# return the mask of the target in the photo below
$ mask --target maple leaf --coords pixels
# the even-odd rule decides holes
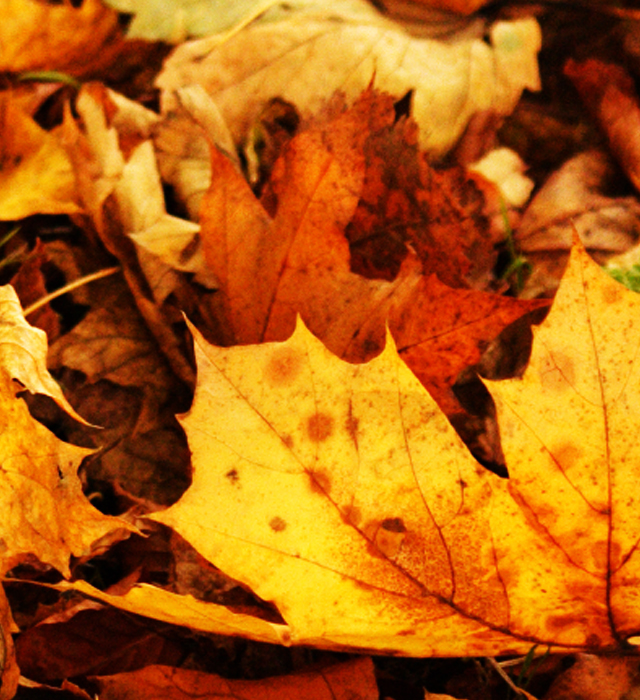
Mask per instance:
[[[275,96],[295,105],[302,114],[314,113],[339,89],[351,100],[361,93],[375,76],[377,88],[400,96],[412,91],[412,112],[420,127],[421,146],[434,156],[441,156],[458,140],[471,116],[480,110],[492,110],[500,114],[510,114],[524,88],[539,90],[537,55],[540,45],[540,28],[533,19],[500,21],[489,27],[480,21],[443,40],[413,36],[400,25],[378,13],[370,3],[357,0],[333,0],[329,3],[302,2],[274,8],[231,36],[218,35],[182,44],[167,60],[155,84],[163,90],[163,102],[171,103],[174,90],[193,83],[202,85],[214,98],[237,143],[243,143],[267,102]]]
[[[335,109],[290,141],[278,162],[259,202],[232,162],[216,149],[212,149],[212,182],[201,209],[201,233],[205,257],[220,286],[228,343],[251,343],[285,339],[293,330],[297,313],[334,354],[357,363],[371,358],[383,346],[386,321],[411,364],[448,414],[461,409],[449,389],[461,370],[479,360],[482,348],[512,321],[542,304],[466,290],[452,290],[424,277],[423,272],[431,273],[464,287],[464,269],[475,267],[470,259],[484,256],[487,248],[484,231],[465,218],[455,197],[469,196],[469,190],[452,187],[446,176],[433,173],[417,151],[414,132],[405,123],[395,130],[392,97],[367,89],[350,109]],[[409,253],[395,280],[366,279],[350,270],[350,252],[344,230],[369,232],[390,225],[391,219],[401,241],[404,233],[421,248],[421,264]],[[392,174],[388,163],[404,163],[406,174]],[[430,352],[436,346],[450,350],[445,354]],[[460,184],[457,170],[452,183]]]
[[[472,458],[432,399],[398,356],[390,340],[381,355],[363,366],[340,362],[300,324],[287,342],[225,349],[210,346],[196,334],[199,381],[193,406],[183,422],[194,456],[194,481],[179,503],[151,517],[176,529],[208,560],[276,605],[287,623],[287,642],[418,655],[477,655],[522,653],[537,643],[561,649],[602,651],[620,646],[640,629],[637,602],[639,528],[634,495],[638,488],[636,429],[640,298],[612,280],[576,245],[550,314],[536,331],[530,363],[522,379],[487,383],[496,402],[509,475],[505,480],[485,470]]]

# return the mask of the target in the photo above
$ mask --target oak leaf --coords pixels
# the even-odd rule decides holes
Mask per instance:
[[[288,342],[224,349],[211,347],[196,334],[199,382],[193,407],[183,421],[194,456],[193,485],[175,506],[151,517],[175,528],[206,558],[277,606],[288,626],[289,642],[417,655],[477,655],[522,653],[536,643],[564,649],[601,651],[619,647],[640,630],[636,593],[640,565],[635,495],[638,488],[636,430],[640,298],[606,276],[577,244],[550,314],[536,332],[530,363],[522,379],[487,383],[496,402],[509,477],[502,480],[476,463],[428,394],[398,356],[390,340],[382,354],[363,366],[340,362],[300,324]]]

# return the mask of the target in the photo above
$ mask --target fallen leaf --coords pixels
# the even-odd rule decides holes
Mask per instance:
[[[202,239],[206,261],[218,280],[223,301],[228,342],[247,343],[286,338],[294,328],[296,311],[340,355],[347,352],[357,353],[364,342],[377,348],[383,341],[385,312],[394,297],[406,295],[420,278],[420,267],[414,258],[408,259],[403,271],[394,282],[365,279],[349,270],[349,248],[343,232],[355,213],[364,184],[365,164],[363,145],[369,126],[387,115],[386,101],[370,101],[366,95],[354,107],[318,127],[304,131],[291,141],[274,170],[264,204],[256,199],[244,178],[229,159],[216,149],[212,149],[212,182],[201,209]],[[377,339],[371,342],[361,330],[373,315]],[[277,201],[277,208],[272,218],[265,207]]]
[[[135,670],[151,663],[172,665],[180,662],[182,655],[181,649],[176,643],[149,628],[144,621],[110,607],[99,606],[95,609],[79,610],[69,620],[55,621],[47,620],[22,632],[16,641],[17,658],[22,674],[32,680],[44,683],[84,675],[107,675]]]
[[[382,354],[365,365],[350,365],[337,359],[300,324],[288,342],[226,349],[211,347],[196,334],[199,380],[193,407],[183,421],[194,457],[194,483],[176,505],[151,517],[176,529],[208,560],[276,606],[287,623],[291,643],[366,649],[420,656],[518,654],[539,643],[559,650],[614,650],[639,631],[639,619],[634,606],[637,575],[634,436],[638,331],[633,321],[640,308],[640,298],[605,275],[580,246],[576,246],[549,316],[537,330],[529,366],[521,379],[487,383],[497,403],[509,479],[501,479],[477,465],[428,394],[399,358],[390,340]],[[631,360],[620,354],[620,347],[630,348]]]
[[[53,70],[66,71],[74,75],[85,75],[110,65],[117,56],[122,44],[117,13],[106,7],[98,0],[86,0],[78,7],[68,4],[56,4],[27,0],[7,0],[3,5],[3,21],[0,30],[0,44],[3,48],[0,64],[0,71],[16,72],[35,70]]]
[[[16,661],[16,656],[12,633],[16,632],[17,630],[11,614],[11,609],[4,590],[0,585],[0,700],[11,700],[15,697],[20,676],[20,670]]]
[[[359,658],[313,671],[299,672],[283,676],[254,681],[224,679],[215,675],[197,671],[163,666],[150,666],[139,671],[92,679],[98,684],[101,700],[126,700],[131,697],[140,700],[188,700],[194,696],[206,700],[280,700],[284,697],[288,700],[375,700],[379,697],[372,662],[367,658]]]
[[[77,473],[80,462],[90,451],[62,442],[31,416],[25,402],[15,395],[21,386],[33,393],[45,394],[74,416],[79,419],[46,369],[46,334],[32,327],[24,320],[16,294],[11,286],[0,287],[0,411],[3,428],[0,440],[2,471],[0,481],[0,500],[4,514],[0,534],[2,549],[0,557],[0,578],[17,565],[34,557],[69,576],[69,556],[83,557],[96,552],[96,543],[100,540],[105,545],[122,538],[135,529],[120,519],[101,515],[84,496]],[[4,593],[0,591],[0,624],[2,628],[0,659],[2,670],[2,686],[0,698],[8,700],[14,696],[19,674],[10,635],[14,631]]]
[[[450,389],[460,371],[479,360],[485,345],[513,321],[541,304],[467,290],[453,291],[422,275],[425,270],[465,287],[464,271],[487,276],[486,259],[492,261],[491,242],[472,215],[478,216],[478,190],[467,183],[459,171],[441,174],[431,170],[408,138],[406,124],[394,130],[391,98],[367,90],[352,107],[312,126],[292,138],[274,169],[261,201],[257,200],[235,165],[215,148],[212,152],[212,183],[201,210],[202,237],[205,256],[220,285],[228,343],[253,343],[286,338],[294,329],[296,312],[333,353],[355,363],[372,358],[383,346],[387,321],[403,353],[447,413],[461,410]],[[350,270],[350,251],[343,231],[347,230],[355,238],[384,230],[393,225],[397,241],[409,240],[421,248],[421,266],[410,253],[395,280],[366,279]],[[387,165],[398,162],[406,164],[402,174]]]
[[[44,244],[38,239],[35,247],[21,265],[18,271],[12,278],[10,282],[18,295],[22,307],[26,308],[48,294],[41,267],[48,259]],[[30,314],[30,323],[36,327],[40,328],[47,333],[48,340],[51,344],[60,334],[60,325],[58,317],[49,304]]]
[[[3,93],[0,97],[0,137],[2,141],[0,152],[0,220],[18,220],[37,213],[55,214],[79,212],[74,175],[71,164],[57,135],[42,129],[31,117],[13,104],[10,95]]]
[[[60,370],[67,368],[83,373],[85,380],[66,381],[68,395],[84,416],[102,428],[89,444],[101,448],[86,470],[93,480],[118,484],[132,495],[163,504],[171,503],[188,484],[189,454],[174,414],[184,409],[188,401],[188,391],[175,377],[137,310],[124,282],[112,279],[95,286],[95,297],[91,308],[81,322],[51,345],[48,361],[50,369]],[[72,427],[68,432],[70,440],[76,436]]]
[[[453,289],[439,282],[435,275],[420,281],[410,302],[391,309],[388,324],[400,356],[436,400],[443,411],[450,417],[461,410],[460,406],[451,389],[463,369],[471,367],[477,363],[490,341],[498,336],[502,330],[529,311],[546,306],[546,301],[534,300],[526,307],[521,300],[473,290]]]
[[[0,496],[6,516],[3,521],[1,538],[4,544],[0,565],[0,574],[5,573],[27,557],[33,556],[69,575],[69,556],[88,556],[96,540],[109,537],[120,539],[133,528],[120,519],[102,515],[84,498],[77,472],[80,461],[91,451],[62,442],[30,416],[25,403],[16,396],[16,380],[29,391],[49,396],[70,414],[81,420],[65,399],[60,389],[46,369],[46,337],[43,332],[29,326],[24,319],[15,293],[10,286],[0,288],[1,319],[0,330],[0,359],[3,377],[0,387],[5,426],[0,444],[3,455],[3,477],[0,483]]]
[[[156,0],[106,0],[105,4],[119,11],[134,15],[133,19],[127,30],[127,38],[132,39],[143,39],[147,41],[163,41],[173,43],[179,43],[190,37],[202,37],[231,30],[235,27],[247,23],[274,5],[278,4],[278,0],[235,0],[231,2],[224,0],[173,0],[169,3]]]
[[[531,260],[534,269],[523,292],[523,296],[552,295],[559,283],[571,247],[573,235],[577,232],[586,248],[601,259],[625,252],[636,242],[640,212],[637,199],[624,194],[620,181],[621,174],[604,151],[590,150],[572,157],[550,176],[533,198],[526,209],[515,233],[518,248]],[[621,196],[614,196],[617,190]]]
[[[544,700],[588,700],[593,697],[602,700],[623,700],[637,697],[640,685],[638,681],[639,663],[637,657],[606,658],[588,654],[582,654],[577,657],[576,663],[557,677],[548,691],[544,696]]]
[[[167,214],[152,139],[152,132],[159,119],[158,115],[98,84],[91,84],[83,87],[77,99],[78,123],[68,113],[65,118],[66,144],[76,172],[81,199],[90,220],[83,223],[96,231],[106,247],[120,262],[126,280],[140,312],[175,372],[185,383],[192,383],[194,379],[183,334],[173,326],[180,323],[182,310],[194,316],[206,318],[203,327],[214,327],[207,317],[211,315],[207,293],[201,294],[176,270],[146,248],[135,244],[134,235],[191,238],[199,231],[199,224]]]
[[[636,189],[640,191],[640,140],[637,133],[640,128],[640,101],[632,77],[622,66],[593,59],[580,62],[571,59],[566,62],[564,72],[573,81],[587,108],[592,114],[607,137],[611,149]]]
[[[537,55],[540,45],[540,30],[534,19],[499,21],[488,28],[481,20],[445,40],[413,37],[398,24],[378,13],[370,3],[357,0],[334,0],[330,3],[309,2],[275,8],[230,37],[214,36],[180,45],[169,57],[156,81],[166,97],[179,88],[193,83],[202,85],[216,102],[237,144],[243,143],[267,102],[276,96],[294,105],[303,116],[316,112],[338,89],[354,100],[375,79],[376,88],[400,96],[412,91],[412,113],[420,128],[420,146],[435,157],[442,155],[457,141],[474,112],[491,109],[500,114],[510,114],[524,88],[539,90]]]

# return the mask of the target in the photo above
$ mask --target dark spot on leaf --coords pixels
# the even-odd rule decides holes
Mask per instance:
[[[269,525],[271,529],[275,532],[281,532],[286,529],[287,525],[286,521],[279,516],[275,516],[269,521]]]
[[[345,422],[345,430],[350,436],[353,441],[357,445],[357,435],[359,424],[359,420],[351,414],[351,410]]]
[[[311,491],[315,493],[328,494],[331,489],[331,481],[328,475],[322,471],[316,470],[308,473],[310,482]]]
[[[239,475],[238,471],[234,468],[233,468],[225,474],[226,477],[231,483],[236,484],[239,480]]]
[[[547,621],[547,627],[551,630],[557,631],[580,623],[580,620],[576,618],[576,616],[572,614],[563,614],[561,615],[550,616]]]
[[[302,368],[302,356],[291,348],[286,346],[275,349],[266,364],[265,373],[265,377],[268,382],[275,386],[291,385],[297,378]]]
[[[406,528],[401,518],[387,518],[381,522],[380,527],[390,532],[401,533],[406,533]]]
[[[281,436],[282,441],[287,448],[290,449],[293,447],[293,439],[291,435],[287,434]]]
[[[331,416],[323,413],[317,413],[311,416],[310,416],[307,422],[307,433],[311,441],[316,442],[322,442],[329,438],[333,432],[333,425],[334,421]]]
[[[355,506],[351,505],[347,505],[341,509],[341,515],[344,523],[348,525],[357,526],[361,523],[362,519],[362,514],[359,508]]]

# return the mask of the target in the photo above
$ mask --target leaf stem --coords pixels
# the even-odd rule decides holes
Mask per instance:
[[[25,318],[54,299],[81,286],[116,273],[122,268],[116,266],[95,272],[75,280],[71,282],[59,289],[43,297],[26,308],[23,312]]]

